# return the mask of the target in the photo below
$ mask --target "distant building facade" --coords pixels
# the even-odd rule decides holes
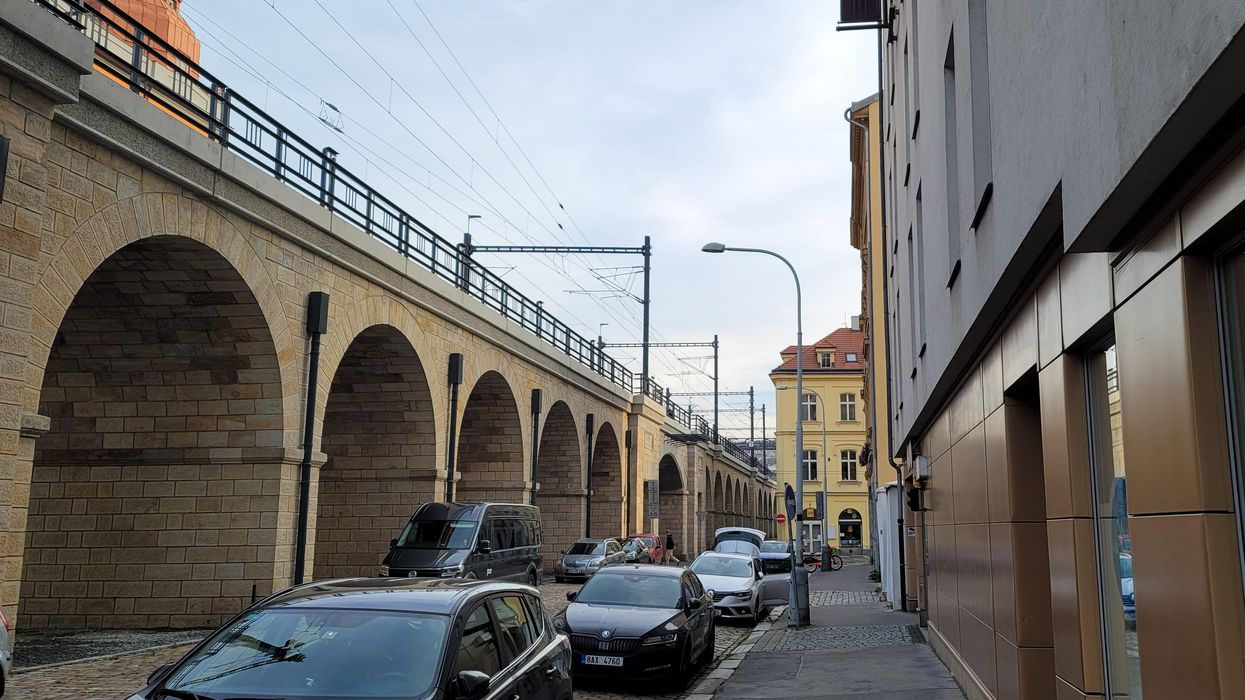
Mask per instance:
[[[881,128],[870,137],[884,159],[883,266],[890,396],[887,412],[906,487],[919,493],[925,513],[907,512],[924,552],[907,560],[924,578],[912,593],[929,624],[931,644],[974,698],[1245,698],[1245,595],[1242,588],[1245,463],[1245,236],[1245,5],[1235,2],[1182,4],[1147,0],[1127,5],[908,0],[887,3],[889,25],[882,30]]]
[[[817,507],[819,494],[825,492],[825,515],[803,523],[805,545],[819,553],[822,542],[851,552],[871,548],[868,488],[860,454],[865,441],[865,418],[869,409],[862,396],[864,376],[863,334],[857,327],[840,328],[805,348],[802,359],[804,397],[796,396],[796,348],[792,345],[781,352],[782,363],[769,373],[776,390],[776,432],[777,484],[795,486],[797,478],[804,478],[804,508]],[[800,418],[803,422],[803,454],[796,464],[795,427]],[[790,522],[779,528],[778,537],[787,538],[793,535]]]

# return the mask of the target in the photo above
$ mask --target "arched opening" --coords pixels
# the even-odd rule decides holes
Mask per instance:
[[[741,508],[744,518],[744,524],[749,527],[755,527],[755,514],[752,507],[752,488],[750,484],[745,484],[742,490],[742,499]]]
[[[862,534],[863,520],[859,512],[850,508],[842,511],[838,516],[839,538],[839,547],[844,548],[858,548],[862,546]]]
[[[712,550],[712,544],[716,530],[724,526],[726,502],[725,498],[724,481],[720,472],[715,472],[714,477],[713,502],[713,508],[712,521],[707,538],[708,548]]]
[[[689,495],[684,483],[682,472],[676,459],[672,454],[665,454],[659,462],[659,491],[660,533],[663,537],[667,531],[672,533],[676,543],[676,554],[685,550],[690,550],[692,542],[688,526],[691,515],[689,511]]]
[[[577,425],[569,407],[565,402],[559,401],[552,405],[544,421],[539,445],[535,478],[538,484],[536,503],[541,509],[543,521],[544,562],[547,569],[551,570],[558,554],[583,535],[585,526],[586,499],[585,472]]]
[[[266,318],[245,280],[220,254],[193,239],[157,235],[119,249],[95,269],[75,295],[60,324],[43,376],[39,412],[51,418],[50,430],[36,441],[33,458],[18,623],[25,628],[150,628],[215,626],[250,603],[253,589],[261,595],[271,592],[275,576],[282,477],[283,413],[277,354]]]
[[[728,476],[726,480],[726,517],[723,526],[734,526],[738,525],[736,486],[733,477]]]
[[[623,506],[623,467],[618,437],[610,423],[603,423],[594,442],[590,484],[591,492],[591,537],[616,537],[625,536]]]
[[[464,502],[483,501],[526,503],[528,499],[525,477],[523,439],[519,410],[511,388],[501,374],[489,370],[478,379],[467,400],[461,423],[456,471],[455,500]]]
[[[436,499],[436,437],[432,399],[423,365],[407,338],[392,326],[380,325],[366,329],[350,343],[332,379],[325,407],[321,448],[328,458],[320,470],[312,572],[315,578],[374,575],[388,549],[387,542],[395,537],[418,504]]]

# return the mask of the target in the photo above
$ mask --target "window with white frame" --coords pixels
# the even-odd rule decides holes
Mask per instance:
[[[818,352],[818,366],[821,368],[834,368],[833,354],[829,352]]]
[[[841,472],[841,481],[857,481],[857,473],[858,461],[857,450],[842,450],[840,454]]]
[[[815,394],[810,393],[806,393],[802,396],[800,411],[802,420],[807,422],[810,421],[814,422],[818,420],[817,403],[817,398]]]
[[[802,464],[803,474],[804,481],[816,481],[818,478],[818,454],[816,450],[805,450],[803,454]]]
[[[854,393],[842,393],[840,396],[840,421],[857,421],[856,406],[856,397]]]

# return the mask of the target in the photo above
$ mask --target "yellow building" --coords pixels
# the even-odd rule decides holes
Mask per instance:
[[[778,484],[796,486],[795,435],[797,408],[803,419],[803,453],[799,466],[804,478],[804,507],[816,507],[819,495],[824,491],[827,507],[817,520],[804,522],[804,543],[819,552],[824,535],[831,546],[850,552],[870,548],[869,497],[864,465],[860,464],[860,453],[865,441],[868,409],[862,397],[864,375],[863,334],[855,321],[852,327],[838,329],[804,349],[802,360],[804,391],[803,399],[796,396],[796,348],[792,345],[781,352],[782,363],[769,375],[776,389],[776,443]],[[779,528],[779,537],[790,537],[789,523]]]

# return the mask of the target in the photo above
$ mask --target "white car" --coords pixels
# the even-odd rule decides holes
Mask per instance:
[[[762,619],[769,606],[786,602],[786,592],[778,586],[764,587],[764,571],[760,558],[742,554],[717,552],[704,552],[689,567],[698,577],[706,589],[713,592],[714,605],[723,619],[738,619],[749,620],[754,624]]]
[[[714,551],[744,554],[755,557],[759,557],[761,550],[761,546],[765,539],[765,535],[762,531],[750,528],[740,527],[726,527],[715,530]]]

